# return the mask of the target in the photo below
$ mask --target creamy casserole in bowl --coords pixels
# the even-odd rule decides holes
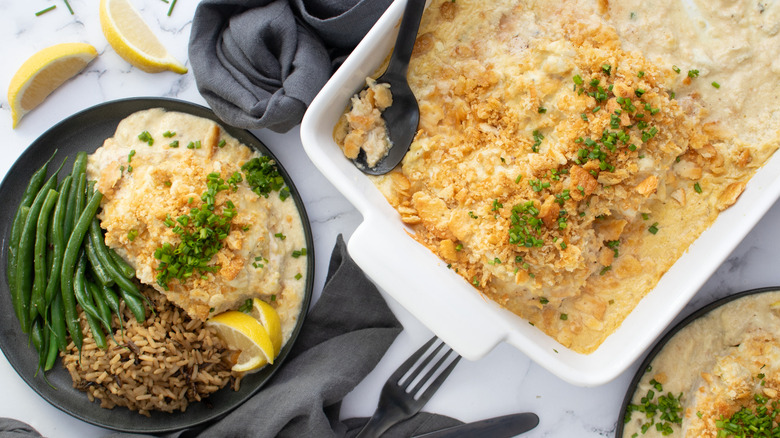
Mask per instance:
[[[778,196],[770,156],[777,147],[777,115],[771,105],[749,96],[750,89],[773,96],[779,85],[771,81],[772,61],[757,50],[775,39],[773,6],[735,5],[729,16],[713,4],[671,1],[650,7],[638,2],[495,2],[490,9],[476,2],[433,2],[424,16],[409,79],[421,105],[421,124],[413,146],[399,170],[373,181],[353,169],[331,137],[339,119],[333,108],[348,108],[350,95],[383,63],[388,43],[402,7],[396,3],[313,103],[302,124],[303,146],[322,171],[362,212],[366,219],[349,243],[354,257],[384,289],[466,357],[479,357],[501,340],[508,341],[566,380],[581,384],[599,384],[617,375],[649,344]],[[682,24],[686,17],[707,30],[690,34]]]
[[[616,433],[616,437],[662,437],[772,436],[780,430],[775,420],[780,396],[780,343],[780,292],[774,287],[742,292],[716,301],[696,311],[673,328],[660,340],[642,363],[627,392]]]

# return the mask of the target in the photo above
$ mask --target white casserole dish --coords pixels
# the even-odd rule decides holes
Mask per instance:
[[[364,86],[366,78],[379,68],[391,50],[406,0],[396,0],[313,101],[302,121],[301,134],[304,149],[316,166],[360,212],[364,219],[348,242],[348,249],[354,259],[377,284],[456,351],[469,360],[476,360],[484,356],[500,342],[506,342],[522,351],[540,365],[567,382],[582,386],[600,385],[614,379],[632,364],[666,328],[728,255],[780,196],[780,157],[776,153],[750,182],[737,203],[722,213],[662,278],[657,285],[626,318],[621,326],[593,353],[586,355],[571,351],[522,319],[481,295],[465,280],[447,268],[445,263],[409,235],[410,231],[368,178],[346,159],[333,139],[333,128],[354,93]]]

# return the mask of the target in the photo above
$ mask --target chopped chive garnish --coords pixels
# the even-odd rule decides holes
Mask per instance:
[[[74,16],[74,12],[69,3],[68,0],[64,0],[64,3],[68,9],[68,10],[72,16],[73,14]]]
[[[251,299],[247,299],[238,309],[238,311],[245,313],[249,313],[253,308],[253,300]]]
[[[39,16],[56,8],[56,5],[53,5],[49,7],[39,11],[35,13],[35,16]]]
[[[168,131],[167,131],[162,134],[164,138],[170,138],[176,135],[176,132]]]
[[[697,78],[699,75],[699,71],[694,69],[695,70],[689,70],[687,74],[688,77],[691,78]]]
[[[172,0],[171,4],[170,5],[169,9],[166,15],[170,17],[174,7],[175,7],[176,3],[177,0]]]
[[[226,142],[223,138],[222,141],[221,139],[217,146],[221,148],[225,146]]]
[[[142,141],[147,143],[149,146],[153,146],[154,141],[151,135],[148,131],[144,131],[138,135],[138,139]]]
[[[648,230],[650,233],[655,235],[659,230],[658,227],[658,222],[654,222],[648,229]]]
[[[169,147],[172,148],[178,148],[179,146],[179,141],[177,140],[175,140],[169,144]]]
[[[712,82],[711,84],[714,88],[718,89],[720,88],[720,84],[717,82]]]
[[[700,186],[698,182],[696,182],[693,187],[694,187],[695,192],[701,194],[702,192],[702,188]]]
[[[678,66],[674,65],[673,64],[672,69],[673,71],[679,74],[681,71],[681,70]]]

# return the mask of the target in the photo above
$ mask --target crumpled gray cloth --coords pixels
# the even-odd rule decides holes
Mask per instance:
[[[339,420],[340,402],[376,365],[402,329],[377,289],[348,255],[343,238],[339,236],[332,254],[326,283],[321,296],[307,316],[301,331],[285,363],[261,391],[220,420],[196,429],[186,430],[172,435],[180,438],[279,437],[354,437],[366,422],[365,418]],[[434,414],[421,413],[391,428],[384,436],[404,438],[460,424],[458,420]],[[34,429],[15,420],[0,418],[0,438],[31,438],[40,436]],[[118,433],[110,436],[114,438],[142,437],[139,435]]]
[[[204,0],[198,6],[194,15],[189,45],[189,58],[199,91],[216,114],[228,125],[249,129],[265,128],[284,133],[300,122],[307,107],[329,78],[335,66],[362,38],[393,0]]]

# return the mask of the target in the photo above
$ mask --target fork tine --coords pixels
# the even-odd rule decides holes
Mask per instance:
[[[402,364],[398,368],[390,377],[387,381],[390,381],[397,385],[400,380],[411,368],[415,363],[428,349],[436,340],[438,338],[434,335],[427,343],[422,346],[413,354]]]
[[[425,403],[443,383],[455,367],[461,358],[462,357],[450,349],[441,358],[428,372],[419,382],[410,393],[413,398],[418,391],[425,385],[449,358],[453,352],[456,356],[455,359],[445,368],[441,372],[430,384],[426,390],[420,395],[418,402]]]
[[[408,377],[402,381],[397,382],[399,386],[406,386],[410,385],[412,381],[416,379],[428,365],[438,354],[442,347],[446,345],[443,342],[437,346],[423,358],[423,360],[409,373]],[[430,378],[430,376],[426,376],[426,379]],[[440,366],[437,363],[436,367]]]
[[[393,425],[409,418],[421,410],[462,358],[442,341],[439,345],[432,349],[431,353],[425,354],[438,339],[434,335],[430,340],[409,357],[388,379],[382,389],[376,410],[373,415],[357,435],[358,438],[374,438],[378,437]],[[411,386],[437,356],[441,357],[429,370],[412,392],[407,392],[405,388]],[[417,399],[415,395],[422,390],[450,357],[453,352],[456,356],[429,385]],[[418,360],[418,366],[414,367]],[[445,352],[440,355],[441,350]],[[409,376],[405,378],[408,372]]]

